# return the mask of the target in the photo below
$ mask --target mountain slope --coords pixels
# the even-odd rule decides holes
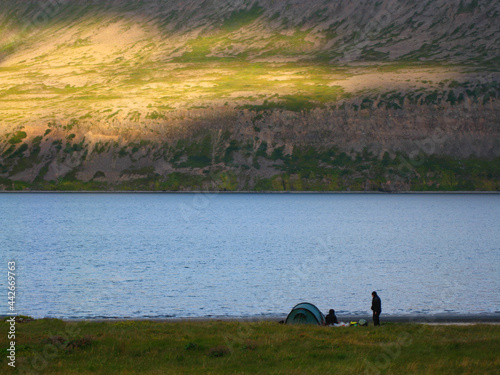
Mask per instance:
[[[498,115],[500,35],[498,20],[500,4],[494,0],[426,1],[290,1],[161,1],[157,0],[129,1],[0,1],[0,148],[0,184],[4,187],[67,188],[98,181],[93,188],[106,189],[144,181],[133,188],[200,189],[294,189],[298,190],[389,189],[498,189],[498,170],[489,168],[492,159],[500,156]],[[460,162],[479,157],[471,169],[463,171]],[[319,162],[311,164],[301,156],[293,157],[304,152]],[[425,166],[434,157],[443,158]],[[385,165],[379,164],[387,153]]]
[[[500,6],[495,0],[447,1],[443,0],[423,2],[389,0],[373,1],[334,0],[330,1],[275,1],[271,0],[249,1],[98,1],[49,1],[2,1],[3,17],[3,29],[13,33],[2,43],[5,50],[10,39],[20,43],[17,33],[25,31],[31,37],[47,31],[52,36],[55,29],[62,29],[64,38],[68,37],[68,31],[85,33],[85,26],[92,26],[92,33],[109,23],[130,22],[165,39],[157,53],[163,60],[183,55],[185,59],[194,58],[193,47],[197,38],[214,38],[208,49],[213,56],[242,58],[252,61],[259,58],[269,61],[277,57],[288,57],[294,60],[338,61],[347,62],[363,60],[440,60],[448,62],[463,62],[498,63],[500,34],[497,24]],[[10,47],[12,52],[18,46],[14,43]],[[133,32],[123,31],[125,37]],[[207,56],[201,52],[198,57]]]

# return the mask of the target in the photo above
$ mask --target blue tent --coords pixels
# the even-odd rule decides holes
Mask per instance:
[[[325,317],[321,311],[314,305],[310,303],[301,303],[295,306],[288,315],[285,321],[286,324],[310,324],[325,325]]]

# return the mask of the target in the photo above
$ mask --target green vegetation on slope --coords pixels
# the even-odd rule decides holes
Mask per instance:
[[[33,138],[32,142],[16,144],[5,142],[0,172],[9,177],[0,177],[0,188],[7,190],[126,190],[179,191],[191,190],[226,191],[381,191],[385,192],[402,191],[500,191],[500,158],[458,157],[426,153],[423,146],[410,153],[402,152],[375,154],[366,147],[361,151],[344,152],[335,146],[296,145],[290,153],[285,150],[285,145],[269,144],[259,137],[261,130],[256,125],[253,130],[256,135],[253,139],[237,139],[229,130],[222,133],[203,131],[189,138],[182,138],[172,143],[161,143],[151,140],[142,140],[125,144],[107,142],[87,143],[85,138],[76,139],[74,132],[76,128],[69,125],[65,129],[49,128],[66,137],[55,139],[52,132]],[[48,176],[49,166],[55,163],[45,156],[55,154],[57,162],[65,166],[72,162],[73,167],[62,174]],[[118,181],[110,182],[106,173],[110,173],[110,160],[123,164]],[[27,172],[33,176],[28,180],[15,178]],[[159,170],[167,162],[171,169],[167,174]],[[12,136],[7,134],[6,139],[13,140],[21,131]],[[45,154],[41,154],[41,147],[49,147]],[[87,162],[95,167],[87,171]],[[104,158],[104,164],[99,164],[100,158]],[[90,177],[82,178],[84,172]],[[255,118],[262,116],[255,112]]]

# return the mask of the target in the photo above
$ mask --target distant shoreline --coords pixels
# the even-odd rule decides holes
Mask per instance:
[[[392,192],[370,191],[139,191],[111,191],[107,190],[99,191],[76,191],[28,190],[30,191],[22,190],[15,191],[9,190],[2,190],[0,194],[11,194],[20,193],[27,194],[31,193],[40,194],[48,193],[53,194],[61,193],[68,194],[142,194],[223,194],[348,194],[353,195],[357,194],[378,195],[391,195],[412,194],[410,195],[425,194],[429,195],[436,194],[454,194],[458,195],[463,194],[476,194],[480,195],[485,194],[500,194],[500,191],[398,191]]]

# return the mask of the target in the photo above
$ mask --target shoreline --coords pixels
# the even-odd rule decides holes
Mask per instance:
[[[118,318],[111,317],[107,318],[102,317],[94,318],[43,318],[34,320],[49,319],[58,319],[67,322],[142,322],[169,323],[180,323],[193,322],[197,323],[221,321],[226,322],[254,323],[259,322],[279,322],[286,319],[287,314],[277,315],[266,316],[224,316],[202,317],[176,317],[154,318],[128,318],[124,317]],[[385,315],[382,313],[380,318],[382,323],[406,323],[429,324],[481,324],[485,323],[492,324],[500,324],[500,314],[446,314],[424,315]],[[372,323],[372,315],[367,315],[337,314],[337,318],[339,322],[345,322],[358,321],[362,318]],[[8,317],[6,314],[2,319]]]
[[[500,191],[396,191],[392,192],[376,191],[153,191],[141,190],[125,191],[121,190],[113,191],[106,190],[98,191],[88,191],[84,190],[80,191],[72,191],[34,190],[0,190],[0,194],[15,194],[19,193],[26,194],[59,194],[83,194],[81,193],[88,194],[208,194],[212,195],[221,194],[349,194],[353,195],[357,194],[378,195],[389,195],[393,194],[398,195],[403,194],[416,195],[421,194],[425,195],[440,194],[468,195],[471,194],[485,195],[494,194],[492,195],[500,194]]]

